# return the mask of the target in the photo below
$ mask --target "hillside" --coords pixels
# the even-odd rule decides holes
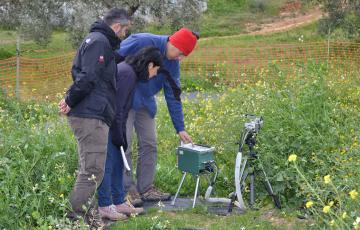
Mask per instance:
[[[208,7],[200,20],[200,26],[199,30],[202,37],[225,36],[251,33],[262,29],[265,25],[275,23],[280,23],[284,21],[286,23],[294,18],[298,18],[304,16],[313,15],[315,6],[310,4],[304,4],[299,0],[255,0],[251,1],[247,0],[227,0],[223,1],[219,0],[208,0]],[[154,33],[171,33],[171,30],[161,25],[150,25],[145,29]],[[313,21],[319,19],[319,16],[315,17],[311,16],[307,19],[302,20]],[[316,13],[321,15],[321,12],[317,8]]]
[[[264,14],[257,13],[252,14],[250,5],[242,5],[233,1],[225,1],[223,5],[215,1],[209,1],[209,10],[204,14],[201,33],[201,38],[198,47],[217,46],[220,44],[224,46],[234,45],[239,46],[247,46],[256,43],[280,42],[285,43],[297,41],[301,34],[308,41],[317,41],[324,38],[317,34],[317,26],[316,21],[323,15],[319,9],[308,9],[298,4],[285,4],[280,7],[279,2],[276,3],[279,7],[268,7]],[[47,47],[42,47],[31,41],[21,41],[21,50],[22,56],[35,58],[40,57],[51,57],[74,51],[65,32],[58,31],[53,33],[53,39]],[[5,59],[15,55],[16,51],[16,33],[13,31],[0,31],[0,59]],[[152,27],[145,31],[158,34],[165,33],[170,33],[170,31],[160,31]],[[287,33],[280,33],[272,34],[275,32],[286,32]],[[224,12],[229,12],[225,17]],[[232,4],[224,4],[228,2],[232,2]],[[232,21],[237,23],[229,23]]]

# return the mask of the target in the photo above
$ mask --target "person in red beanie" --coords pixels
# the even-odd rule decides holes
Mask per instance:
[[[169,37],[169,41],[167,45],[167,50],[166,55],[168,59],[177,59],[177,60],[181,61],[184,56],[188,56],[192,51],[195,47],[198,37],[199,36],[186,28],[182,28],[171,36]]]
[[[133,177],[133,170],[124,173],[124,185],[125,189],[128,193],[128,200],[135,206],[141,206],[144,201],[152,201],[167,200],[171,197],[169,193],[165,193],[161,191],[154,186],[154,182],[157,158],[157,143],[155,117],[157,109],[155,95],[163,89],[169,112],[176,132],[181,140],[186,143],[193,142],[190,136],[185,130],[183,111],[180,95],[181,91],[180,86],[180,61],[191,53],[195,47],[199,36],[187,28],[182,28],[170,36],[141,33],[133,34],[123,41],[118,51],[121,57],[125,57],[134,53],[146,46],[154,46],[158,48],[163,56],[163,67],[158,73],[157,77],[145,82],[138,82],[136,88],[133,100],[132,108],[129,112],[126,127],[127,142],[129,147],[126,152],[126,156],[130,166],[132,165],[131,148],[132,133],[134,128],[137,135],[138,145],[138,153],[136,169],[136,182]]]

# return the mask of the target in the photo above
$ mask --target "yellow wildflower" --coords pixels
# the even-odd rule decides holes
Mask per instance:
[[[328,213],[329,212],[331,207],[329,206],[324,206],[323,208],[323,212],[326,213]]]
[[[353,225],[354,229],[358,229],[360,221],[360,217],[357,217],[355,221],[354,220]]]
[[[306,204],[306,208],[311,208],[312,207],[314,203],[312,201],[308,201]]]
[[[61,198],[65,197],[63,196],[65,195],[61,193],[59,196]]]
[[[349,194],[352,199],[356,199],[357,195],[358,197],[358,192],[355,190],[353,190],[349,192]]]
[[[333,226],[335,222],[334,220],[331,220],[329,224],[331,225],[329,226]]]
[[[297,158],[297,155],[295,154],[291,154],[288,159],[289,162],[295,162]]]
[[[342,215],[342,217],[344,220],[347,216],[347,213],[345,211]]]
[[[326,175],[325,177],[324,175],[324,182],[325,184],[329,184],[331,181],[330,175]]]
[[[328,205],[331,207],[334,205],[334,201],[330,201]]]

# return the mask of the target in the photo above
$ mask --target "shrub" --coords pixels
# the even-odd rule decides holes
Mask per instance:
[[[0,60],[3,59],[5,59],[15,56],[15,54],[11,53],[8,51],[2,48],[0,48]]]

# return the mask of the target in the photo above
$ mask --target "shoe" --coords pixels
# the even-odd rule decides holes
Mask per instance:
[[[84,219],[86,223],[87,224],[89,229],[93,230],[99,230],[104,229],[106,225],[104,223],[101,218],[99,213],[96,209],[92,208],[91,208],[85,216]]]
[[[135,190],[130,190],[127,195],[126,197],[126,201],[127,200],[135,207],[139,207],[143,206],[143,202],[139,193]]]
[[[152,185],[146,192],[141,195],[142,200],[145,201],[163,201],[170,200],[171,196],[170,193],[165,193],[159,190]]]
[[[124,203],[117,205],[115,205],[117,213],[118,212],[127,215],[136,214],[136,215],[144,213],[144,209],[142,208],[136,208],[129,202],[124,202]]]
[[[98,208],[101,218],[103,218],[115,221],[122,220],[124,220],[128,218],[127,216],[116,211],[116,209],[115,205],[109,205],[111,206],[101,207]]]

